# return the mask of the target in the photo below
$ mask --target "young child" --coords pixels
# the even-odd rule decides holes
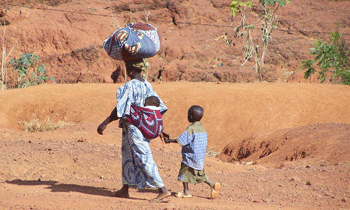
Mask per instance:
[[[186,198],[192,197],[191,193],[190,195],[188,184],[190,183],[194,185],[198,183],[204,182],[211,187],[211,193],[210,198],[216,198],[219,194],[219,192],[221,185],[220,183],[214,183],[209,180],[206,174],[204,167],[204,162],[206,154],[207,142],[207,134],[200,121],[202,119],[204,112],[203,108],[197,105],[189,107],[188,114],[188,121],[193,124],[188,126],[184,133],[180,135],[177,139],[164,138],[165,143],[179,143],[182,148],[182,158],[181,167],[179,171],[178,180],[183,182],[183,186],[184,190],[176,194],[177,197]]]
[[[127,121],[138,128],[144,136],[148,139],[153,139],[159,136],[161,132],[163,129],[163,123],[162,116],[160,112],[160,101],[158,97],[154,96],[151,96],[146,98],[144,103],[144,107],[139,107],[132,105],[131,106],[130,115],[128,115],[124,118],[122,118],[122,120]]]

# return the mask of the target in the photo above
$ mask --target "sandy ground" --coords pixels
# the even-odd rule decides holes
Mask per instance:
[[[287,83],[258,83],[250,84],[173,82],[175,83],[153,83],[154,88],[165,102],[169,109],[164,116],[165,126],[173,137],[180,135],[188,124],[186,120],[187,109],[194,104],[202,105],[206,111],[202,122],[208,133],[208,155],[205,164],[209,179],[222,183],[222,189],[219,197],[213,200],[208,199],[210,189],[204,183],[189,187],[194,198],[182,199],[171,196],[167,203],[155,203],[148,201],[157,195],[154,189],[137,190],[132,188],[130,200],[112,197],[113,191],[121,187],[121,132],[115,121],[108,126],[103,136],[97,134],[96,128],[115,106],[115,93],[120,84],[74,84],[68,85],[54,84],[0,91],[0,209],[176,209],[350,209],[350,112],[348,106],[350,102],[350,87],[338,85]],[[176,180],[181,159],[180,147],[174,144],[166,145],[157,138],[151,142],[154,158],[157,163],[164,182],[173,194],[182,190],[182,184]],[[24,133],[19,122],[35,120],[43,121],[48,117],[53,121],[63,120],[74,124],[54,131],[38,133]],[[218,152],[219,156],[211,157]]]

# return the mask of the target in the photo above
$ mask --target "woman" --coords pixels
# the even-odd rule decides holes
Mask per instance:
[[[118,197],[129,198],[129,186],[136,186],[139,188],[151,187],[159,189],[159,195],[154,199],[164,199],[172,194],[165,187],[153,158],[149,144],[149,140],[144,137],[139,129],[127,122],[120,121],[120,125],[123,129],[122,144],[122,174],[123,186],[120,190],[115,192],[114,196]],[[144,80],[141,76],[142,70],[135,66],[142,61],[142,59],[125,61],[127,73],[131,80],[124,85],[118,88],[117,93],[117,105],[112,112],[99,126],[97,130],[98,134],[103,134],[103,132],[109,123],[120,118],[130,114],[130,109],[131,105],[139,106],[143,107],[145,99],[150,96],[155,96],[159,97],[152,87],[150,83]],[[167,108],[161,99],[160,110],[163,115],[168,109]],[[168,133],[163,129],[161,136],[162,141],[164,136],[169,137]]]

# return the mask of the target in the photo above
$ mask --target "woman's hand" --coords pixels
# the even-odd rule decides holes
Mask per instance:
[[[164,138],[168,138],[169,139],[170,138],[170,134],[164,129],[163,129],[160,135],[160,139],[164,142]]]
[[[98,126],[97,131],[99,134],[103,135],[103,131],[106,129],[107,125],[104,121],[103,123],[102,123]]]
[[[103,135],[103,132],[106,128],[108,124],[112,121],[110,116],[108,117],[98,126],[97,131],[99,134]]]
[[[97,131],[99,134],[103,135],[103,132],[106,128],[109,123],[115,120],[119,119],[116,115],[116,109],[114,109],[111,114],[110,116],[109,116],[98,126]]]

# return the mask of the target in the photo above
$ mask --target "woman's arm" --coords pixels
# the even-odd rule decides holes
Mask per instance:
[[[111,122],[119,119],[119,117],[117,115],[117,110],[118,109],[114,108],[110,115],[111,116],[109,116],[98,126],[97,131],[99,134],[103,135],[103,131],[106,129],[107,125]]]

